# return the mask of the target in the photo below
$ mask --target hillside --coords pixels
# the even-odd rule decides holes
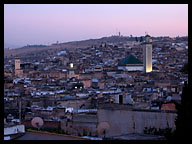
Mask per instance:
[[[35,53],[41,52],[54,51],[58,51],[65,48],[65,49],[72,50],[75,48],[84,48],[89,47],[93,45],[100,45],[101,43],[108,42],[110,43],[117,42],[136,41],[134,40],[137,38],[133,37],[115,36],[112,36],[108,37],[104,37],[97,39],[91,39],[79,41],[65,42],[66,43],[53,44],[49,46],[39,45],[30,45],[23,47],[15,49],[9,49],[11,50],[5,49],[4,50],[4,58],[12,58],[16,56],[22,56],[29,55]],[[159,39],[159,37],[152,37],[152,39]],[[140,37],[137,37],[138,40],[140,40]],[[144,38],[145,37],[141,38],[144,39]]]
[[[112,37],[105,37],[98,39],[91,39],[79,41],[66,42],[66,43],[53,44],[49,46],[27,46],[15,49],[9,49],[11,50],[5,49],[4,50],[4,57],[8,57],[6,58],[12,57],[24,55],[31,53],[44,51],[53,50],[53,49],[57,50],[65,48],[68,49],[81,48],[85,48],[94,45],[100,44],[104,42],[117,42],[130,40],[126,37],[110,36]]]

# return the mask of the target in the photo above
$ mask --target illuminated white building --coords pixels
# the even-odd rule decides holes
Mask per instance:
[[[146,35],[145,38],[146,39],[145,42],[145,46],[143,50],[144,58],[143,62],[144,64],[144,72],[147,72],[145,73],[153,71],[152,70],[152,40],[151,40],[149,35]]]

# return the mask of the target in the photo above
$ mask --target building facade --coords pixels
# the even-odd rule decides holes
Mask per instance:
[[[15,57],[15,76],[21,77],[23,74],[23,70],[21,70],[20,64],[21,66],[21,61],[19,57]]]

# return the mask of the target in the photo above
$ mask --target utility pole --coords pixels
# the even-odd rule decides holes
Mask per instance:
[[[21,111],[22,113],[21,106],[21,94],[19,97],[19,124],[21,124]]]

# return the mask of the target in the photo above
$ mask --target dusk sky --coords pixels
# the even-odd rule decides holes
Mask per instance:
[[[119,30],[123,36],[139,36],[144,35],[146,31],[152,36],[169,36],[173,37],[178,36],[188,36],[188,5],[186,4],[147,4],[99,4],[70,4],[22,4],[4,4],[4,42],[7,44],[22,46],[29,44],[44,44],[46,45],[54,43],[57,41],[63,42],[99,38],[107,36],[116,35]]]

